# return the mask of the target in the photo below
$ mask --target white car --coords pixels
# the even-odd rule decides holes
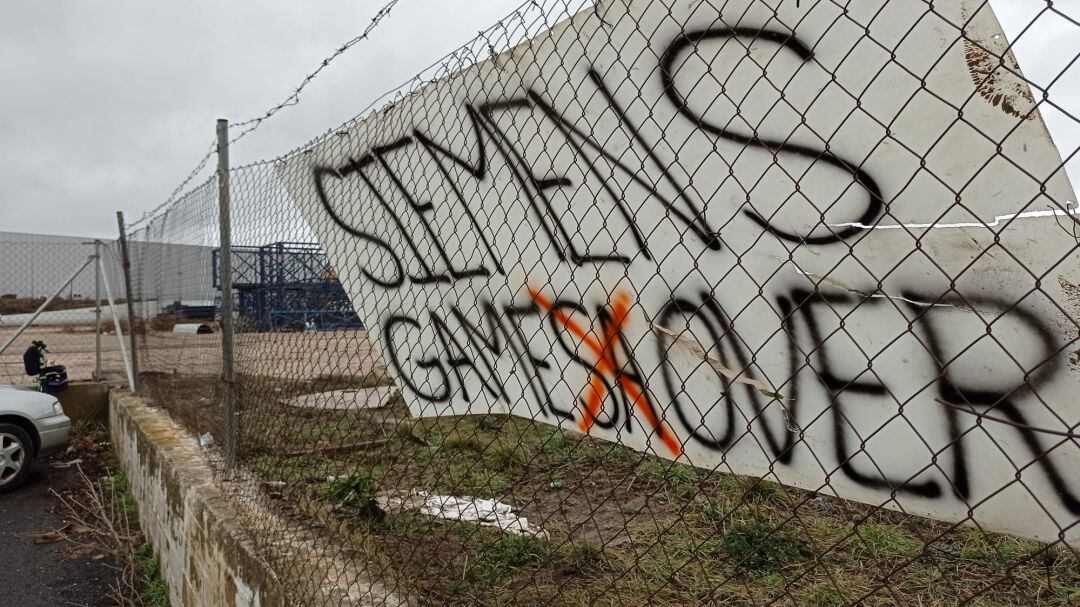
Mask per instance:
[[[21,484],[29,472],[33,460],[65,450],[72,421],[64,413],[57,398],[52,395],[23,388],[0,385],[0,493],[10,492]]]

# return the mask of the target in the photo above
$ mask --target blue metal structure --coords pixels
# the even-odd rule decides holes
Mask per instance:
[[[285,330],[362,328],[363,324],[357,316],[327,256],[316,243],[278,242],[258,247],[232,247],[233,285],[236,295],[236,311],[249,327],[259,330]],[[213,286],[220,291],[219,250],[214,250],[212,256]]]

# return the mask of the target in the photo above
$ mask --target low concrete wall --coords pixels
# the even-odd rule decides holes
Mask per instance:
[[[240,523],[238,515],[215,482],[212,472],[195,440],[162,410],[146,406],[138,397],[126,392],[114,391],[110,399],[110,427],[116,451],[139,507],[139,523],[160,557],[162,574],[169,587],[172,606],[271,607],[285,604],[281,584],[267,563],[258,556],[252,541]]]
[[[74,421],[97,421],[104,422],[108,420],[109,402],[109,391],[113,387],[110,383],[83,381],[73,381],[69,383],[68,389],[60,393],[58,397],[65,414]]]

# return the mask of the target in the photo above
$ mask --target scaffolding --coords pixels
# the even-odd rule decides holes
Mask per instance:
[[[327,256],[316,243],[277,242],[257,247],[232,247],[233,288],[236,296],[236,312],[245,329],[259,331],[327,330],[363,328],[363,324],[356,314],[341,283]],[[219,249],[214,249],[212,257],[213,286],[220,291]]]

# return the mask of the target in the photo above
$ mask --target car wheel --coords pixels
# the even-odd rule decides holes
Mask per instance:
[[[17,425],[9,424],[0,424],[0,494],[16,489],[29,473],[34,458],[33,445],[27,433]]]

